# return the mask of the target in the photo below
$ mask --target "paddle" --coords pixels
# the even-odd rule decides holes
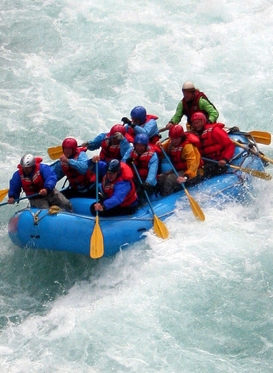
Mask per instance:
[[[257,143],[260,143],[265,145],[269,145],[271,142],[271,134],[267,132],[259,131],[252,131],[248,132],[238,131],[233,133],[236,133],[241,134],[247,136],[252,136]],[[163,132],[170,129],[165,127],[159,130],[159,133]],[[230,129],[226,128],[227,131]]]
[[[7,194],[9,190],[10,189],[4,189],[0,190],[0,201],[2,201],[5,197]]]
[[[205,216],[203,212],[198,204],[194,199],[189,193],[184,184],[183,182],[182,184],[181,184],[189,200],[192,211],[195,217],[201,221],[205,221]],[[179,177],[179,175],[172,163],[166,152],[162,146],[161,149],[165,157],[172,168],[177,177]]]
[[[22,200],[27,199],[28,199],[39,196],[41,195],[38,193],[33,194],[28,196],[22,197],[18,199],[15,200],[16,203],[17,201],[17,203]],[[0,206],[3,206],[8,204],[8,202],[7,202],[0,204]],[[8,188],[7,191],[8,193]],[[1,191],[0,193],[1,195]]]
[[[56,160],[60,158],[63,154],[63,150],[62,145],[57,145],[59,146],[52,147],[47,149],[48,154],[49,156],[52,160]],[[114,138],[116,136],[109,136],[111,137],[107,137],[101,140],[95,141],[92,142],[96,143],[101,143],[102,141]],[[81,145],[78,147],[82,147],[82,145]]]
[[[248,133],[254,138],[254,140],[258,143],[260,143],[266,145],[270,145],[271,141],[271,134],[267,132],[256,131],[252,131]]]
[[[91,237],[90,244],[90,257],[94,259],[96,259],[102,257],[104,253],[104,246],[103,237],[101,229],[99,225],[99,218],[98,211],[96,211],[96,217],[95,226]],[[99,177],[98,172],[98,161],[96,161],[96,203],[98,203],[98,181]]]
[[[227,163],[227,166],[239,170],[243,172],[248,173],[253,176],[266,180],[271,180],[272,178],[273,177],[269,174],[262,171],[246,168],[245,168]],[[206,158],[207,157],[202,157],[203,160],[214,163],[218,163],[218,161]]]
[[[169,233],[167,228],[165,224],[157,217],[151,204],[151,203],[150,199],[146,190],[144,190],[144,193],[151,210],[154,216],[154,224],[153,228],[155,233],[157,236],[162,238],[165,239],[169,237]],[[139,173],[134,163],[132,161],[132,164],[136,174],[139,181],[140,185],[142,185],[142,181],[140,177]]]
[[[273,165],[273,160],[265,156],[258,151],[256,151],[252,148],[252,144],[249,145],[240,143],[232,139],[230,140],[236,145],[252,153],[260,158],[266,162],[272,163]]]

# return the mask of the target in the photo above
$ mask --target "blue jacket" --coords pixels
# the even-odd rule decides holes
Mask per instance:
[[[46,188],[49,192],[53,190],[57,182],[57,176],[56,174],[50,166],[42,163],[40,163],[40,172],[42,177],[44,181],[44,188]],[[10,185],[8,195],[9,198],[12,197],[15,199],[19,199],[22,188],[22,184],[20,176],[19,171],[16,171],[13,175],[10,181]],[[31,178],[32,174],[30,174]]]
[[[69,160],[68,164],[73,168],[79,172],[81,174],[85,174],[88,170],[88,158],[85,152],[83,150],[79,155],[77,159],[69,159]],[[55,172],[57,176],[57,179],[58,181],[64,177],[65,175],[62,169],[60,161],[56,161],[52,166],[52,168]]]
[[[106,135],[109,133],[102,133],[100,134],[94,138],[94,140],[88,142],[87,145],[87,149],[91,151],[95,150],[100,148],[101,146],[102,141],[106,139]],[[132,148],[130,144],[125,137],[124,139],[120,141],[120,153],[122,157],[123,157],[127,150]]]
[[[115,182],[114,188],[113,195],[109,198],[103,201],[103,204],[106,210],[110,209],[119,205],[124,201],[126,196],[127,196],[131,189],[131,184],[129,181],[125,180],[124,181],[120,181],[116,183]],[[106,174],[107,166],[106,162],[100,161],[99,163],[103,164],[104,162],[105,166],[105,171],[104,175]],[[132,206],[137,205],[138,201],[135,201],[132,205]],[[103,193],[101,186],[100,187],[100,191]]]
[[[158,130],[157,123],[155,119],[150,119],[150,120],[143,125],[144,126],[135,125],[133,128],[135,135],[143,133],[148,135],[149,138],[154,137],[152,136],[158,135],[159,131]],[[127,133],[128,131],[128,124],[126,124],[125,126]]]

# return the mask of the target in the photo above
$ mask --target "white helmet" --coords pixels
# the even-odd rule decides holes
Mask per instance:
[[[31,154],[27,154],[23,156],[20,161],[20,165],[23,167],[30,167],[35,165],[35,159],[33,155]]]
[[[185,82],[182,87],[182,90],[195,90],[195,87],[193,83],[189,81],[187,82]]]

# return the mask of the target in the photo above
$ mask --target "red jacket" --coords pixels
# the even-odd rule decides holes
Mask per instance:
[[[226,133],[223,129],[224,125],[225,124],[217,123],[212,125],[210,124],[205,124],[203,132],[199,136],[201,143],[201,155],[211,159],[217,160],[218,161],[224,159],[228,162],[232,157],[234,153],[235,146]]]

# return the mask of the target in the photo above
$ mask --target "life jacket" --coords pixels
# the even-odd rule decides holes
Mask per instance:
[[[120,143],[116,144],[116,145],[112,143],[111,139],[107,139],[110,137],[110,133],[108,133],[105,138],[101,143],[100,159],[108,163],[110,160],[115,159],[121,160],[122,158],[120,151]]]
[[[189,101],[191,102],[186,102],[184,98],[182,99],[182,103],[183,109],[182,114],[186,116],[187,117],[187,121],[190,125],[191,123],[191,117],[193,113],[198,112],[202,112],[206,117],[208,121],[208,116],[207,112],[204,111],[199,108],[199,102],[200,98],[204,98],[205,99],[216,109],[214,105],[213,104],[203,92],[196,90],[194,96],[193,100]]]
[[[225,125],[221,123],[217,123],[212,125],[210,124],[206,124],[202,133],[199,137],[199,138],[201,142],[201,154],[206,157],[211,159],[220,160],[221,158],[222,151],[224,150],[221,145],[221,144],[215,142],[212,137],[212,132],[215,127],[223,128]]]
[[[133,148],[132,152],[131,150],[130,157],[134,159],[134,163],[137,169],[139,174],[142,181],[145,181],[148,175],[149,169],[148,167],[149,163],[150,160],[155,152],[156,151],[153,151],[151,147],[148,146],[146,151],[143,154],[139,155],[137,153]]]
[[[44,188],[44,180],[40,172],[40,163],[41,163],[43,159],[39,157],[35,157],[35,164],[33,172],[31,173],[31,177],[30,175],[26,175],[24,174],[22,166],[20,164],[17,166],[19,170],[19,174],[21,179],[22,185],[22,187],[24,191],[27,196],[32,194],[37,193],[42,189]]]
[[[187,168],[187,161],[181,158],[183,147],[187,144],[192,144],[200,153],[201,143],[197,135],[194,134],[189,132],[185,132],[186,138],[186,139],[181,142],[177,147],[173,147],[170,141],[169,147],[169,151],[170,157],[174,166],[177,171],[186,170]],[[198,168],[200,168],[204,163],[200,156],[200,162]]]
[[[67,177],[69,181],[71,188],[79,190],[87,188],[93,183],[96,181],[96,174],[90,170],[88,170],[86,174],[82,174],[78,171],[66,163],[61,162],[61,167],[64,173]],[[86,151],[86,148],[82,148],[78,147],[74,156],[73,157],[74,161],[78,159],[79,155],[82,151]]]
[[[148,122],[152,119],[157,120],[158,118],[158,116],[152,114],[148,114],[147,113],[145,122],[141,125],[142,127]],[[157,134],[148,139],[151,144],[156,144],[156,142],[162,137],[158,134]],[[131,137],[133,140],[135,136],[136,135],[133,128],[129,126],[128,127],[127,132]],[[134,142],[132,141],[131,141],[129,142]]]
[[[110,182],[107,178],[107,174],[103,177],[102,184],[101,184],[103,192],[106,198],[110,198],[113,195],[114,191],[114,187],[117,182],[124,181],[129,181],[131,185],[131,188],[129,192],[122,203],[119,205],[122,207],[130,206],[131,204],[137,200],[137,196],[135,186],[133,180],[133,173],[130,167],[126,164],[122,162],[121,165],[121,169],[119,173],[117,178],[112,182]]]

